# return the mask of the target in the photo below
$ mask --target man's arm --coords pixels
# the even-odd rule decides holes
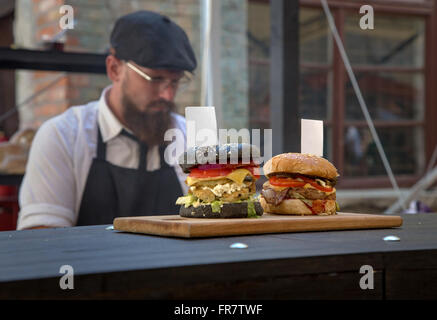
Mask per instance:
[[[68,134],[68,127],[58,124],[52,119],[42,125],[35,136],[31,148],[24,178],[20,190],[19,198],[20,206],[20,211],[17,226],[17,230],[33,228],[65,227],[74,225],[75,217],[74,211],[76,192],[75,182],[72,159],[73,141],[71,141],[73,135]]]

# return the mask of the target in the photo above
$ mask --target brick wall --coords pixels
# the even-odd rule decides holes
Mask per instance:
[[[74,10],[75,28],[67,32],[65,39],[65,50],[73,52],[92,52],[105,53],[109,47],[109,35],[115,21],[118,17],[133,11],[145,9],[159,12],[170,17],[187,32],[198,60],[198,68],[193,82],[187,90],[177,96],[178,113],[184,114],[185,106],[200,105],[201,45],[200,16],[200,0],[93,0],[17,0],[15,35],[17,45],[29,48],[41,48],[42,37],[52,37],[61,31],[59,27],[59,7],[65,3],[72,6]],[[222,66],[227,76],[227,82],[223,82],[223,106],[226,116],[225,127],[243,127],[247,122],[247,77],[246,46],[245,1],[237,0],[223,0],[222,14],[230,16],[223,20],[224,33],[223,40]],[[45,120],[64,111],[69,106],[83,104],[99,98],[101,91],[110,82],[105,75],[99,75],[72,73],[64,73],[63,77],[56,86],[44,93],[20,111],[20,127],[37,127]],[[61,74],[56,72],[44,72],[18,71],[17,76],[17,102],[23,100]]]

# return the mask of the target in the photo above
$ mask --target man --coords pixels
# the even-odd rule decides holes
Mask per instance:
[[[176,92],[181,85],[187,82],[186,72],[193,72],[197,63],[187,36],[182,29],[166,17],[149,11],[140,11],[123,16],[117,21],[111,34],[111,50],[106,59],[107,74],[112,84],[102,92],[100,99],[83,106],[72,107],[62,114],[45,122],[38,131],[34,139],[19,197],[21,209],[18,220],[17,229],[82,225],[111,224],[115,217],[124,216],[170,214],[177,212],[175,200],[185,193],[185,176],[179,166],[166,164],[164,157],[164,132],[170,128],[177,128],[185,132],[185,118],[174,113],[174,100]]]

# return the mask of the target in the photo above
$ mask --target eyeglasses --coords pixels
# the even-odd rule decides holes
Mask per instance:
[[[161,92],[168,88],[169,86],[173,89],[181,91],[185,90],[191,82],[192,78],[185,71],[183,76],[179,79],[175,80],[171,80],[167,78],[158,77],[154,78],[148,75],[130,62],[126,62],[127,66],[152,84],[157,86],[159,88],[159,92]]]

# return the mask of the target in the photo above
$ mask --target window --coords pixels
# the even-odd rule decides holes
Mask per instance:
[[[299,24],[300,28],[299,32],[300,80],[299,109],[299,117],[305,119],[324,120],[324,157],[332,161],[333,157],[332,141],[333,125],[333,105],[332,101],[333,79],[333,71],[332,67],[333,59],[333,46],[325,16],[322,10],[318,9],[300,9]]]
[[[432,152],[437,141],[433,133],[432,116],[437,116],[432,107],[436,95],[429,91],[432,76],[432,54],[437,46],[432,42],[437,33],[431,27],[436,25],[436,10],[431,1],[369,1],[375,8],[374,30],[362,30],[358,23],[362,16],[359,12],[360,4],[354,1],[330,1],[330,8],[370,114],[399,186],[411,186],[424,172],[427,160]],[[375,145],[327,23],[326,18],[319,1],[301,0],[299,25],[300,67],[299,117],[323,120],[325,127],[325,141],[324,156],[334,163],[341,173],[339,188],[392,187]],[[268,1],[252,0],[249,7],[249,40],[251,107],[251,124],[255,126],[261,123],[270,125],[268,99],[269,82],[265,79],[268,74],[270,18]],[[256,33],[263,26],[268,32]],[[254,28],[250,28],[250,19],[254,19]]]
[[[394,175],[416,175],[422,173],[424,168],[424,142],[425,84],[424,76],[425,40],[425,19],[420,17],[379,13],[375,15],[375,27],[373,31],[362,30],[359,26],[360,15],[348,11],[345,16],[343,31],[345,47],[375,126],[393,171]],[[350,177],[376,176],[387,175],[371,136],[349,79],[346,79],[345,87],[344,126],[344,175]]]
[[[263,129],[270,128],[270,96],[269,92],[270,78],[270,13],[268,1],[250,1],[248,8],[248,48],[249,68],[248,72],[249,78],[249,127]]]
[[[338,29],[368,109],[392,169],[401,185],[405,182],[411,182],[423,172],[425,164],[425,35],[425,17],[387,12],[378,12],[374,17],[375,30],[362,30],[359,25],[360,15],[358,10],[347,9],[340,6],[331,8]],[[326,129],[326,147],[325,156],[336,164],[342,176],[339,187],[357,187],[390,186],[385,169],[344,66],[343,62],[330,35],[323,10],[319,8],[310,8],[302,7],[300,14],[301,95],[300,106],[301,118],[312,118],[324,120]]]

